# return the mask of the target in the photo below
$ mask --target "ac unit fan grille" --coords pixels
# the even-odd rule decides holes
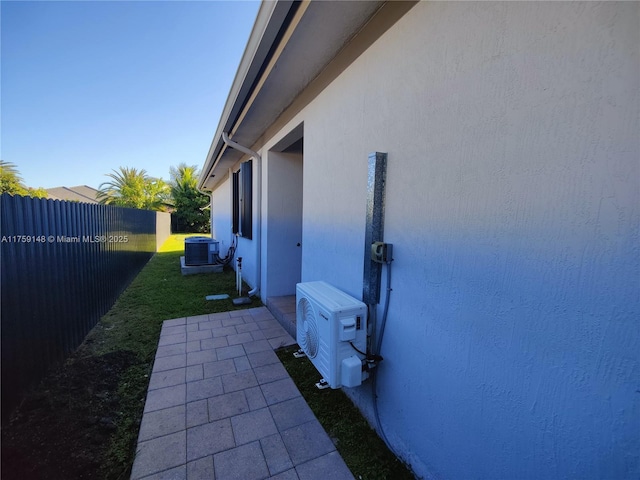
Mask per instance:
[[[209,264],[209,243],[185,243],[185,265],[202,265]]]
[[[298,311],[297,327],[301,329],[302,335],[299,336],[299,340],[300,346],[309,358],[315,358],[318,353],[319,345],[319,337],[316,322],[315,313],[311,304],[306,298],[301,298],[298,304],[297,313]]]

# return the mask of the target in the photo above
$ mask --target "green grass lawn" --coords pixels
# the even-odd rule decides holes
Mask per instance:
[[[184,255],[184,240],[187,235],[172,235],[122,294],[110,310],[88,336],[81,348],[84,354],[99,355],[125,351],[134,353],[137,361],[125,371],[119,382],[118,393],[120,407],[117,413],[116,428],[103,467],[105,478],[128,478],[129,470],[134,458],[138,432],[151,370],[163,320],[261,306],[261,302],[254,298],[251,304],[235,307],[231,301],[236,296],[235,272],[229,268],[218,274],[201,274],[182,276],[180,269],[180,256]],[[206,295],[228,293],[231,298],[224,300],[206,301]]]
[[[369,425],[360,412],[342,390],[325,389],[320,391],[314,384],[320,379],[320,375],[308,358],[294,358],[293,353],[300,347],[296,345],[279,349],[276,353],[294,381],[311,409],[334,442],[339,452],[356,479],[371,480],[410,480],[415,478],[406,466],[388,449],[383,441]],[[369,388],[370,384],[366,384],[361,388]]]
[[[102,335],[96,348],[96,353],[104,353],[116,350],[132,350],[146,360],[153,360],[163,320],[254,307],[262,305],[255,297],[250,305],[234,306],[231,300],[237,296],[235,289],[235,273],[230,267],[220,274],[200,274],[183,276],[180,271],[180,256],[184,256],[184,239],[189,235],[172,235],[163,245],[119,298],[111,309],[101,320],[101,327],[110,331],[108,335]],[[206,301],[206,295],[228,293],[231,298],[224,300]]]
[[[181,275],[179,259],[184,250],[184,235],[173,235],[153,257],[88,336],[80,350],[82,355],[104,356],[114,353],[132,353],[137,360],[124,371],[119,381],[117,396],[119,401],[115,429],[99,476],[108,479],[128,478],[135,454],[136,443],[152,366],[163,320],[259,306],[259,300],[253,299],[251,304],[237,307],[232,304],[235,294],[235,272],[229,268],[219,274]],[[312,409],[336,444],[337,448],[357,479],[412,479],[412,474],[394,456],[370,427],[350,400],[339,390],[318,390],[313,386],[319,375],[309,360],[292,359],[293,348],[278,351],[280,358]],[[206,295],[229,293],[230,299],[210,301],[205,300]]]

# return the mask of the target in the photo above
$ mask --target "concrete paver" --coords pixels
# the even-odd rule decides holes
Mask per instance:
[[[278,347],[293,344],[294,340],[265,307],[169,320],[164,322],[149,386],[131,479],[157,480],[166,479],[203,480],[208,479],[275,480],[354,479],[331,440],[322,428],[274,352]]]
[[[216,478],[226,479],[249,480],[258,480],[270,477],[265,459],[258,441],[253,443],[233,448],[214,456],[214,466],[216,474]]]

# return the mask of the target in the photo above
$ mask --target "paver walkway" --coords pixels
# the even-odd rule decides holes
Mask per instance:
[[[279,360],[273,349],[296,343],[264,306],[255,309],[241,310],[164,321],[149,386],[131,479],[219,479],[259,480],[266,479],[334,480],[354,478]]]

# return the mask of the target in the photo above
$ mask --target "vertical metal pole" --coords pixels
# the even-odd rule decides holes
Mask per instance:
[[[367,195],[366,226],[364,252],[364,268],[363,303],[372,304],[379,304],[382,264],[371,261],[371,246],[373,242],[383,241],[384,225],[384,209],[387,155],[386,153],[376,152],[369,155]]]
[[[236,285],[239,298],[242,294],[242,272],[241,274],[242,266],[242,257],[237,257],[236,279]]]
[[[363,302],[368,305],[369,315],[368,328],[369,332],[368,345],[369,352],[376,345],[377,315],[377,306],[380,300],[380,292],[382,264],[375,262],[371,260],[371,246],[373,242],[383,241],[384,225],[384,207],[387,159],[387,153],[375,152],[368,155],[368,175],[366,221],[364,257]]]

